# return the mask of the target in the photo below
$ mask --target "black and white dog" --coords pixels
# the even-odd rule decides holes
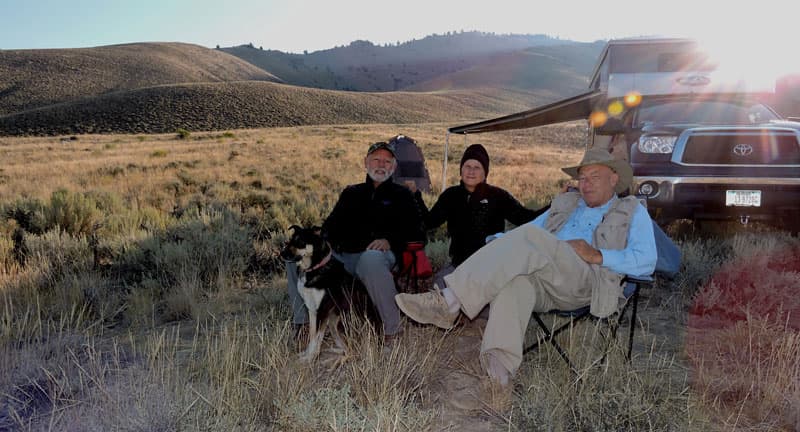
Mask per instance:
[[[300,357],[302,361],[312,361],[318,356],[327,328],[331,329],[338,352],[343,353],[346,347],[339,332],[339,326],[342,314],[350,311],[365,314],[373,322],[379,321],[365,289],[359,280],[348,273],[341,262],[333,258],[331,246],[321,237],[321,229],[317,227],[304,228],[293,224],[290,228],[292,234],[281,254],[284,259],[297,261],[298,275],[297,289],[307,308],[309,317],[309,342],[307,348]]]

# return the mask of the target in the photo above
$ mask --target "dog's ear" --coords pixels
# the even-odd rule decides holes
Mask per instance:
[[[303,230],[301,229],[303,228],[297,225],[293,225],[289,227],[289,230],[293,232],[293,233],[299,230]]]

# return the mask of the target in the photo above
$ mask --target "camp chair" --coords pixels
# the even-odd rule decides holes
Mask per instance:
[[[420,293],[419,280],[431,277],[433,273],[431,264],[424,250],[424,242],[419,241],[409,242],[398,261],[394,275],[397,288],[399,292],[412,293]]]
[[[609,326],[608,337],[601,332],[601,336],[608,342],[599,361],[603,362],[610,346],[616,339],[617,331],[630,304],[632,310],[631,315],[627,346],[626,360],[630,361],[636,324],[639,294],[642,287],[653,287],[655,275],[665,279],[672,279],[680,269],[681,254],[679,249],[657,224],[653,220],[653,227],[657,256],[654,275],[647,277],[639,277],[627,276],[622,279],[621,283],[626,285],[622,292],[626,300],[619,312],[611,317],[600,320]],[[539,339],[524,349],[523,355],[535,350],[544,339],[550,342],[572,371],[578,374],[577,370],[555,338],[560,333],[570,328],[579,321],[589,318],[595,318],[590,313],[590,307],[587,305],[578,309],[569,311],[553,310],[545,313],[557,317],[567,318],[567,321],[558,327],[548,327],[542,318],[543,313],[533,313],[534,319],[544,334],[543,339]]]
[[[555,337],[564,331],[570,329],[578,322],[590,318],[595,318],[590,313],[590,307],[587,305],[578,309],[566,311],[562,310],[553,310],[543,313],[535,312],[531,315],[543,333],[543,338],[539,338],[533,343],[524,349],[523,356],[537,349],[542,342],[548,341],[577,376],[578,370],[569,358],[566,352],[559,344]],[[627,276],[620,282],[626,286],[623,291],[626,301],[618,313],[611,317],[600,320],[608,326],[608,335],[604,334],[602,329],[599,329],[601,337],[606,340],[607,344],[603,350],[603,354],[598,363],[604,362],[607,353],[612,343],[616,340],[617,331],[630,304],[632,311],[628,336],[626,360],[630,361],[636,324],[636,318],[638,306],[639,293],[642,287],[653,287],[653,277],[640,278]],[[559,326],[548,326],[541,316],[547,314],[555,316],[568,319]],[[553,320],[554,324],[557,318]]]

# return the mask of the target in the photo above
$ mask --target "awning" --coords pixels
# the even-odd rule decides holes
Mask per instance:
[[[448,132],[456,134],[467,134],[489,132],[533,127],[582,119],[588,119],[596,104],[603,98],[605,93],[600,90],[593,90],[574,96],[549,104],[529,110],[497,118],[460,126],[448,128]]]

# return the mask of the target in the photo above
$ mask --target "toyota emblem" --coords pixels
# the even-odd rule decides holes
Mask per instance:
[[[737,144],[732,150],[735,155],[742,156],[747,156],[753,153],[753,147],[749,144]]]

